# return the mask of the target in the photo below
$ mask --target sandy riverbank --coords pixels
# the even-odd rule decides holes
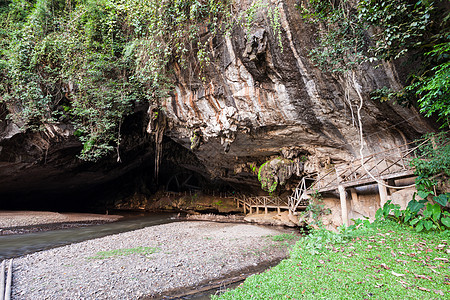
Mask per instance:
[[[208,280],[218,279],[231,273],[269,261],[287,256],[286,243],[273,240],[269,237],[285,232],[279,229],[243,224],[230,224],[206,222],[179,222],[151,227],[74,244],[25,256],[14,260],[13,299],[138,299],[144,296],[158,295],[167,291],[179,288],[195,286]],[[94,257],[101,251],[138,248],[136,247],[150,247],[154,252],[130,254],[99,259]]]
[[[101,221],[109,222],[116,221],[121,218],[121,216],[115,215],[106,215],[82,213],[62,213],[43,211],[0,211],[0,228],[5,228],[29,226],[35,225],[56,223],[71,222]]]
[[[116,221],[122,218],[122,216],[116,215],[107,215],[83,213],[62,213],[43,211],[0,211],[0,236],[4,235],[21,234],[42,231],[54,230],[100,224],[102,224]]]

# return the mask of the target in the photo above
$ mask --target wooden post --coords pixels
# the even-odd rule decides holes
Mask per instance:
[[[4,299],[6,300],[10,300],[11,298],[11,294],[12,278],[13,260],[14,259],[11,259],[9,265],[6,282],[5,292]]]
[[[350,189],[352,201],[354,203],[358,203],[358,196],[356,191],[353,187],[352,189]]]
[[[358,196],[356,191],[353,187],[352,189],[350,189],[352,200],[354,202],[358,202]]]
[[[348,226],[348,217],[347,206],[346,193],[345,189],[342,185],[338,185],[338,189],[340,197],[341,211],[343,225]]]
[[[389,179],[388,181],[387,179],[387,184],[391,186],[396,186],[395,179]],[[393,189],[387,188],[387,195],[390,196],[392,195],[392,192],[395,192],[395,189]]]
[[[257,203],[256,208],[256,213],[259,214],[259,206]]]
[[[244,210],[244,214],[248,213],[247,212],[247,207],[245,206],[247,206],[245,202],[244,202],[243,206]]]
[[[280,214],[281,213],[280,206],[278,206],[277,209],[278,214]]]
[[[380,198],[380,207],[383,207],[384,205],[387,201],[387,195],[388,197],[387,188],[385,186],[379,183],[378,182],[378,187]]]
[[[5,288],[5,261],[2,261],[1,267],[0,270],[0,300],[4,300]]]

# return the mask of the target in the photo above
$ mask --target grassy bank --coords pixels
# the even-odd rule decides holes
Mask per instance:
[[[342,234],[336,234],[326,231],[320,230],[298,241],[291,251],[291,257],[283,261],[277,266],[261,274],[250,277],[239,287],[213,299],[393,299],[450,299],[450,233],[418,233],[407,228],[389,221],[385,221],[372,228],[361,228]]]

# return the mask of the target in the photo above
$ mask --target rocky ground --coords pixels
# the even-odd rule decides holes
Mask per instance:
[[[181,222],[149,227],[143,229],[87,241],[24,256],[14,260],[13,299],[138,299],[142,297],[157,296],[165,292],[180,288],[192,287],[213,280],[225,277],[231,273],[285,257],[287,253],[287,241],[275,241],[270,237],[287,231],[276,227],[270,228],[244,224],[201,222],[191,222]]]
[[[191,214],[187,215],[186,219],[191,220],[197,220],[210,221],[221,222],[244,223],[250,223],[262,225],[267,225],[291,227],[297,227],[303,225],[303,223],[300,223],[297,215],[288,215],[290,214],[286,211],[279,213],[275,212],[271,212],[258,214],[258,213],[243,215],[228,215],[206,214]]]

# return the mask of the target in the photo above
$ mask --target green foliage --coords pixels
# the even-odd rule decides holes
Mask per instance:
[[[421,48],[429,42],[427,34],[433,24],[433,18],[437,17],[438,12],[435,11],[434,1],[419,1],[415,2],[391,0],[378,1],[370,0],[363,0],[356,2],[347,0],[339,1],[326,1],[310,0],[298,7],[303,17],[310,22],[319,25],[319,34],[317,47],[311,51],[312,58],[322,68],[332,72],[344,72],[350,70],[355,65],[368,61],[372,62],[383,59],[387,60],[402,57],[409,51]]]
[[[415,174],[417,175],[416,182],[416,186],[419,196],[425,199],[430,195],[434,193],[439,182],[445,182],[450,176],[450,141],[445,132],[443,132],[436,134],[429,134],[425,136],[425,140],[416,153],[417,157],[411,161],[411,165],[415,170]],[[442,202],[443,196],[437,195],[437,201]]]
[[[430,299],[444,299],[450,290],[446,282],[448,277],[446,272],[449,246],[444,242],[450,238],[449,233],[432,233],[411,231],[404,226],[388,221],[384,221],[371,228],[361,227],[345,235],[322,231],[313,232],[311,237],[302,238],[294,247],[289,258],[284,260],[277,266],[260,274],[248,277],[242,285],[219,296],[213,296],[213,299],[373,299],[411,299],[415,298]]]
[[[416,81],[406,88],[407,91],[414,92],[418,97],[418,99],[420,110],[425,116],[429,117],[434,114],[437,115],[442,123],[442,127],[450,127],[450,53],[450,41],[440,44],[434,46],[432,51],[428,52],[426,55],[436,60],[438,65],[420,75],[415,76]],[[448,38],[450,40],[450,32]]]
[[[179,0],[175,1],[155,0],[85,0],[75,1],[53,0],[11,0],[0,2],[0,103],[4,103],[10,112],[9,117],[24,130],[44,130],[48,124],[69,123],[74,127],[74,134],[84,144],[79,158],[90,161],[97,160],[120,146],[120,127],[125,117],[131,114],[137,102],[150,102],[157,106],[168,97],[169,91],[173,88],[174,70],[189,69],[189,73],[194,74],[190,81],[205,80],[205,69],[211,61],[210,52],[214,49],[216,36],[230,30],[233,25],[231,13],[233,0]],[[281,29],[279,8],[260,1],[254,1],[249,9],[234,19],[250,28],[257,13],[265,9],[274,35],[278,38],[281,46]]]
[[[212,204],[217,207],[222,206],[224,205],[222,200],[219,200],[212,203]]]
[[[435,17],[435,10],[434,1],[408,1],[386,0],[381,1],[369,0],[359,1],[358,14],[358,18],[360,21],[377,28],[374,35],[371,37],[376,44],[370,49],[374,57],[388,60],[401,57],[409,51],[422,47],[427,40],[425,37],[433,24],[433,17]]]
[[[325,215],[329,215],[331,213],[330,209],[324,209],[325,205],[322,204],[323,200],[323,199],[322,195],[318,192],[317,191],[310,195],[310,197],[311,197],[307,206],[303,212],[302,213],[302,217],[305,218],[309,218],[309,220],[308,225],[313,226],[323,227],[321,216]]]
[[[343,234],[339,234],[322,228],[311,231],[312,233],[302,238],[299,242],[303,244],[303,248],[311,255],[318,255],[337,246],[338,245],[346,243],[348,241],[348,237]],[[294,258],[298,258],[298,254],[294,251],[290,256]]]
[[[205,1],[121,0],[81,1],[39,0],[34,3],[23,0],[0,2],[0,5],[0,102],[5,103],[11,113],[9,117],[23,129],[44,129],[46,124],[69,122],[75,127],[75,135],[85,144],[79,158],[95,161],[120,145],[120,127],[124,118],[132,112],[135,104],[141,101],[158,103],[166,97],[170,87],[170,70],[174,64],[187,68],[186,60],[190,59],[198,67],[193,71],[199,75],[209,60],[209,46],[214,36],[219,33],[223,19],[229,16],[231,2],[227,0]]]
[[[275,192],[278,186],[284,185],[288,179],[292,176],[292,167],[293,161],[279,157],[272,159],[267,161],[261,165],[258,171],[258,179],[261,183],[261,187],[262,189],[271,193]]]
[[[332,72],[345,72],[351,70],[355,64],[359,64],[367,59],[365,54],[368,47],[368,40],[365,33],[367,28],[365,22],[360,22],[358,12],[352,5],[352,1],[347,0],[339,1],[328,1],[310,0],[298,7],[304,19],[316,25],[319,31],[317,42],[317,47],[311,50],[310,54],[312,59],[322,70],[326,70]]]
[[[450,126],[448,117],[450,113],[450,66],[449,62],[450,52],[450,32],[449,28],[450,14],[437,8],[442,1],[420,1],[416,2],[396,1],[363,1],[361,17],[380,30],[374,37],[376,45],[373,49],[373,55],[381,59],[394,59],[402,57],[408,52],[421,62],[420,68],[415,67],[410,75],[410,84],[400,91],[392,91],[389,98],[394,100],[401,104],[413,103],[417,102],[422,113],[428,117],[436,114],[442,123],[442,127]]]
[[[437,134],[428,134],[423,139],[418,141],[421,145],[416,152],[417,158],[412,160],[411,165],[415,168],[417,193],[414,194],[413,198],[405,209],[401,210],[399,205],[393,205],[390,200],[381,208],[377,211],[375,216],[377,220],[393,219],[397,222],[405,224],[418,231],[443,231],[450,230],[450,214],[446,208],[450,200],[450,192],[439,191],[438,184],[446,180],[450,177],[450,144],[445,132]],[[430,196],[435,203],[429,203]],[[423,200],[415,200],[417,195]],[[357,227],[362,222],[357,222]]]
[[[265,10],[267,13],[269,24],[273,32],[273,36],[277,39],[279,48],[281,52],[283,52],[282,35],[281,25],[280,20],[280,8],[277,6],[272,8],[267,1],[260,0],[252,1],[252,2],[248,9],[245,10],[238,18],[239,23],[245,23],[245,28],[250,35],[256,17],[258,12]]]
[[[321,69],[331,72],[344,73],[365,62],[377,62],[402,58],[408,54],[411,61],[415,61],[415,66],[411,66],[411,72],[407,86],[399,91],[394,91],[384,88],[373,92],[373,98],[383,101],[392,100],[403,105],[419,103],[420,111],[426,116],[436,115],[440,118],[443,127],[450,126],[449,120],[450,110],[450,65],[449,61],[450,51],[450,13],[443,8],[448,7],[448,1],[435,1],[361,0],[356,2],[348,0],[338,1],[326,1],[310,0],[304,2],[299,8],[302,15],[305,19],[317,25],[319,33],[316,47],[311,50],[310,54],[312,59]]]
[[[200,130],[196,130],[192,132],[192,135],[190,139],[191,143],[190,149],[192,150],[197,149],[200,145],[202,139],[201,132]]]
[[[274,178],[274,176],[271,171],[270,166],[270,161],[271,160],[267,161],[261,165],[258,171],[258,180],[260,181],[262,189],[270,193],[274,192],[276,190],[278,183]]]
[[[87,259],[105,259],[113,257],[121,256],[125,256],[137,254],[142,255],[149,255],[154,253],[158,251],[158,249],[154,247],[135,247],[137,248],[118,249],[107,251],[103,251],[97,252],[95,256],[90,257]]]
[[[447,204],[450,197],[450,193],[445,194],[439,202],[434,204],[430,203],[427,203],[427,200],[423,200],[417,201],[414,199],[410,202],[405,210],[401,210],[399,205],[392,204],[390,200],[381,208],[376,213],[376,217],[377,221],[388,219],[392,219],[399,223],[405,224],[413,228],[419,232],[424,230],[429,231],[431,230],[446,231],[450,230],[450,213],[444,210],[445,205]],[[423,213],[420,213],[421,209]]]

